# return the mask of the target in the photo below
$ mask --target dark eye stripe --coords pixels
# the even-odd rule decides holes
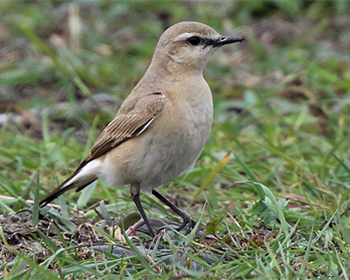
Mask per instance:
[[[204,42],[205,45],[212,45],[216,42],[214,40],[210,39],[205,39]]]

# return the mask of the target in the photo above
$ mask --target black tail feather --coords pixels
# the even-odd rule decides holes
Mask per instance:
[[[66,186],[64,185],[68,182],[75,176],[78,174],[76,173],[73,174],[73,175],[69,177],[56,188],[55,190],[50,193],[43,199],[39,202],[40,207],[44,207],[45,206],[52,201],[62,194],[69,190],[76,188],[79,188],[75,191],[79,191],[86,187],[88,185],[96,180],[97,180],[97,178],[91,179],[93,180],[88,181],[83,184],[79,184],[79,182],[73,183]]]

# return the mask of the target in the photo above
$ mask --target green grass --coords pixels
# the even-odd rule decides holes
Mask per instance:
[[[4,279],[143,279],[171,279],[177,276],[202,279],[292,279],[321,278],[348,279],[350,268],[350,222],[348,213],[350,188],[350,56],[348,47],[350,43],[349,1],[319,1],[311,2],[270,0],[203,3],[158,1],[81,1],[74,4],[68,1],[0,1],[0,124],[0,210],[2,214],[0,236],[2,252],[0,277]],[[57,240],[45,232],[34,233],[35,226],[30,227],[32,241],[25,244],[10,240],[6,220],[14,213],[31,207],[30,201],[44,196],[71,173],[87,153],[97,136],[114,115],[118,107],[147,69],[157,40],[164,28],[181,20],[194,20],[209,24],[224,35],[245,35],[249,42],[228,47],[216,53],[206,68],[205,76],[213,92],[215,116],[210,138],[195,168],[185,178],[177,178],[159,191],[202,223],[198,226],[206,233],[216,236],[217,241],[209,246],[213,240],[198,240],[191,235],[186,237],[169,233],[161,242],[176,256],[180,254],[202,263],[204,270],[195,270],[189,262],[176,261],[170,265],[152,255],[147,257],[128,241],[134,255],[122,258],[110,255],[104,257],[86,254],[94,243],[91,239],[83,246],[77,246],[73,239],[65,239],[62,228],[75,229],[80,226],[66,219],[77,215],[77,204],[86,219],[101,220],[91,207],[103,199],[112,218],[117,220],[137,209],[130,199],[129,186],[113,189],[101,181],[82,193],[68,192],[60,202],[68,201],[67,213],[59,214],[52,209],[51,214],[61,217],[61,228],[55,228]],[[149,217],[177,219],[151,196],[142,195],[141,199]],[[215,258],[214,264],[206,264],[198,258],[202,250]],[[106,240],[115,242],[113,236],[98,227],[97,232]],[[39,223],[35,208],[33,218],[27,225]],[[31,248],[30,243],[36,241],[38,246]],[[80,25],[68,24],[77,19]]]

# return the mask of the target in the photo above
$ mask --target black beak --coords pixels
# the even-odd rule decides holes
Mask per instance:
[[[214,41],[213,45],[214,47],[218,47],[224,45],[233,43],[240,42],[244,41],[246,39],[243,37],[233,37],[225,36],[221,36],[215,41]]]

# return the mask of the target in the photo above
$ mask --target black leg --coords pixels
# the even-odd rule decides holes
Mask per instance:
[[[187,212],[180,209],[175,206],[163,196],[160,193],[153,189],[151,193],[155,196],[162,202],[169,207],[177,214],[183,219],[183,223],[175,230],[179,231],[182,230],[188,223],[191,231],[192,227],[193,228],[196,223],[195,221],[191,219],[191,217]],[[186,234],[189,233],[188,231]]]
[[[155,234],[151,226],[144,210],[141,203],[139,196],[139,192],[135,194],[134,194],[132,198],[138,209],[147,227],[152,238],[155,238]]]

